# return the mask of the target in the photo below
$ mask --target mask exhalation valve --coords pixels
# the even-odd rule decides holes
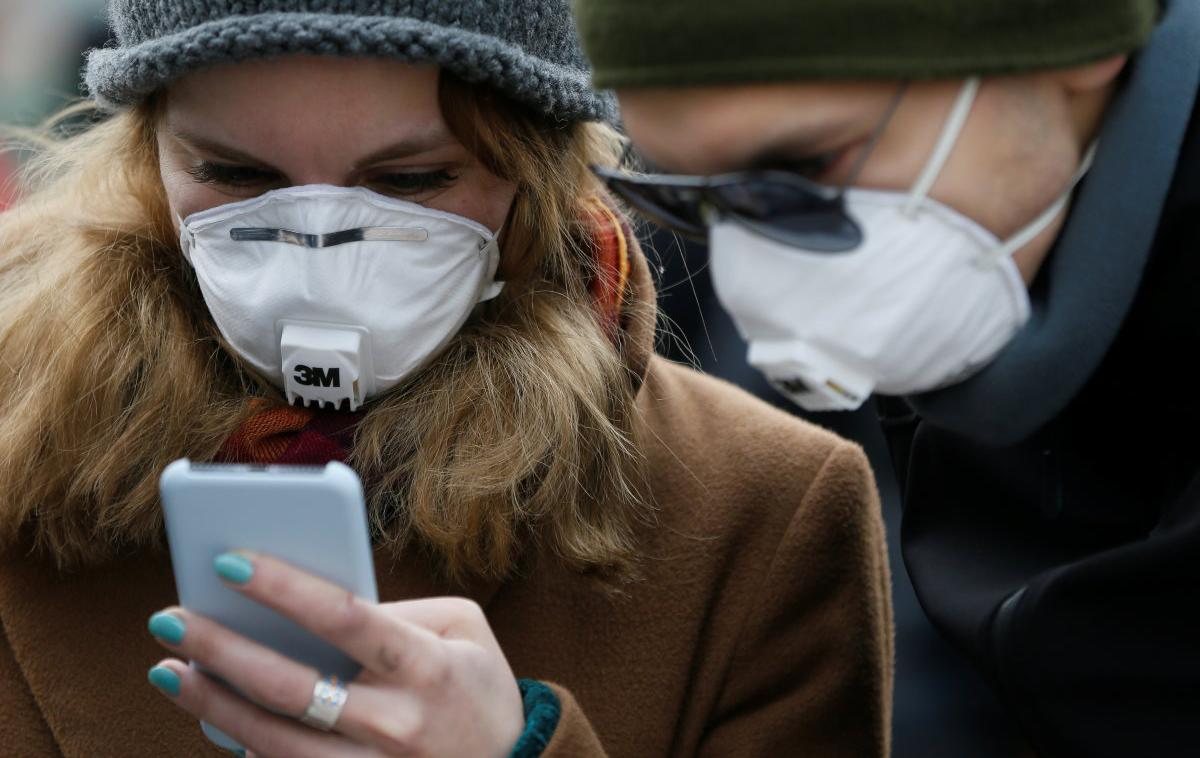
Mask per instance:
[[[367,355],[368,334],[357,328],[289,322],[282,322],[280,346],[286,396],[289,404],[326,409],[347,409],[355,412],[361,405],[368,389],[362,386]]]
[[[799,341],[789,342],[754,341],[750,346],[748,362],[764,374],[778,392],[809,411],[852,411],[860,407],[874,390],[874,384],[869,377],[826,352]]]

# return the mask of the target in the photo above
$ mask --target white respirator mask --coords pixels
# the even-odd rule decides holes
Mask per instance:
[[[503,285],[495,280],[500,255],[495,233],[472,220],[390,198],[366,189],[313,185],[271,191],[257,198],[209,209],[181,220],[181,250],[194,269],[207,306],[224,339],[245,361],[286,392],[288,403],[357,410],[367,398],[381,394],[422,368],[456,335],[478,304],[497,296]]]
[[[1039,235],[1063,212],[1076,186],[1091,165],[1096,146],[1089,150],[1072,182],[1053,205],[1005,243],[976,222],[927,197],[963,130],[980,84],[972,78],[962,90],[932,156],[910,193],[849,189],[844,193],[847,212],[862,228],[863,242],[855,249],[841,253],[811,251],[766,238],[736,220],[716,217],[710,227],[711,266],[715,291],[749,345],[749,360],[778,390],[808,411],[855,410],[873,393],[908,395],[934,390],[965,379],[990,363],[1030,319],[1031,305],[1027,289],[1012,256]]]

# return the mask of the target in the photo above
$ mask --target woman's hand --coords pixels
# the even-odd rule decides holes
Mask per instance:
[[[342,650],[365,668],[347,688],[350,693],[332,732],[325,733],[294,720],[307,710],[320,672],[251,641],[207,619],[173,607],[151,618],[151,632],[173,653],[196,662],[252,699],[253,704],[177,659],[167,659],[151,670],[151,680],[186,711],[220,729],[260,757],[489,756],[500,758],[508,754],[524,727],[522,699],[515,678],[479,606],[468,599],[440,598],[375,605],[355,597],[352,593],[270,557],[238,552],[217,559],[227,585],[251,599],[283,614]]]

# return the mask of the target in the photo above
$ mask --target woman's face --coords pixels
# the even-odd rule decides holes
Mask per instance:
[[[515,197],[516,186],[490,173],[451,133],[438,106],[438,68],[381,60],[293,56],[287,58],[222,65],[184,77],[168,89],[165,117],[158,134],[161,175],[171,208],[180,218],[222,204],[254,197],[272,189],[311,184],[366,187],[380,193],[471,219],[499,232]]]

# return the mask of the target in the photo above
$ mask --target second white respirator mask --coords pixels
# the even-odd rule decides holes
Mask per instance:
[[[962,131],[980,83],[973,79],[963,89],[927,167],[910,193],[849,189],[844,196],[848,213],[860,224],[865,238],[859,248],[845,253],[820,253],[772,241],[730,219],[717,219],[710,231],[712,274],[716,293],[749,344],[749,362],[765,374],[775,387],[808,411],[852,410],[861,406],[873,391],[901,396],[937,389],[966,378],[990,362],[1029,320],[1031,308],[1026,286],[1011,256],[1049,226],[1064,209],[1075,187],[1090,166],[1094,148],[1089,151],[1071,185],[1045,213],[1006,243],[969,218],[927,197]]]
[[[205,302],[223,336],[238,355],[285,391],[288,402],[355,410],[369,397],[383,393],[420,369],[457,334],[477,304],[496,296],[503,285],[494,281],[499,259],[496,235],[475,221],[384,196],[366,189],[313,185],[272,191],[259,197],[193,214],[181,222],[182,251],[195,270]]]

